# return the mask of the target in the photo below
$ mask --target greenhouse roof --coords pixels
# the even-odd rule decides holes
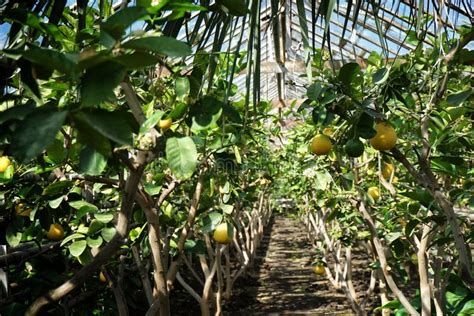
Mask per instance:
[[[212,12],[196,12],[188,18],[179,32],[178,38],[182,40],[198,42],[198,48],[207,51],[233,52],[237,51],[250,53],[249,48],[254,48],[253,53],[260,55],[259,75],[260,98],[282,104],[303,98],[308,80],[306,63],[308,54],[319,48],[331,53],[335,69],[344,62],[355,61],[364,66],[366,58],[374,51],[390,58],[405,54],[417,46],[417,34],[426,33],[423,44],[430,47],[429,36],[435,36],[441,27],[449,36],[454,36],[453,29],[464,24],[471,25],[473,21],[472,3],[468,0],[447,0],[440,6],[438,1],[424,0],[423,2],[410,0],[384,1],[318,1],[296,0],[261,0],[258,15],[252,25],[251,17],[234,17],[230,23],[225,39],[220,38],[225,19],[216,15]],[[252,80],[248,81],[248,69],[239,73],[234,79],[239,91],[253,91],[245,88],[248,85],[254,86]],[[325,14],[318,11],[321,4],[333,3],[334,7],[326,25]],[[425,20],[419,19],[418,11],[421,4],[425,13]],[[198,24],[203,15],[207,17],[205,24]],[[299,13],[304,10],[306,19],[300,19]],[[249,44],[249,38],[253,37],[260,39]],[[250,31],[253,24],[260,33]]]
[[[165,34],[190,43],[195,52],[200,51],[253,55],[251,59],[261,61],[254,65],[249,65],[234,75],[229,74],[229,80],[235,84],[241,96],[247,92],[260,91],[254,100],[270,100],[279,107],[304,97],[308,81],[308,63],[313,60],[312,55],[319,49],[326,58],[328,67],[337,68],[344,63],[354,61],[364,67],[371,52],[377,52],[390,59],[405,54],[416,47],[419,38],[423,38],[423,46],[430,47],[430,39],[438,35],[440,30],[444,30],[448,38],[455,36],[454,29],[462,25],[470,25],[474,24],[472,0],[375,0],[371,1],[333,0],[231,0],[200,0],[193,3],[211,4],[211,8],[228,3],[249,3],[250,14],[227,14],[222,10],[196,10],[189,14],[166,23],[163,28]],[[0,24],[0,47],[4,46],[9,28],[9,24]],[[119,0],[114,6],[115,10],[121,8],[127,1]],[[76,1],[68,0],[67,5],[75,12]],[[143,23],[135,23],[131,29],[143,28]],[[8,2],[0,2],[0,11]],[[194,55],[186,60],[188,64],[192,63]],[[130,6],[137,1],[128,1]],[[89,4],[97,7],[97,2]],[[232,8],[238,11],[243,8]]]

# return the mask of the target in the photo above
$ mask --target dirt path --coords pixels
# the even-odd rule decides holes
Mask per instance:
[[[310,258],[312,252],[311,245],[308,243],[304,226],[295,220],[280,216],[276,216],[270,224],[260,247],[254,270],[249,273],[252,277],[241,279],[236,289],[235,304],[230,304],[225,315],[353,315],[350,306],[342,292],[336,291],[325,277],[316,275],[311,271]]]

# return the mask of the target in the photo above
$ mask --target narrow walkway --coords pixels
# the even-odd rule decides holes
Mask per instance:
[[[234,300],[236,303],[225,315],[353,315],[344,293],[335,290],[324,276],[316,276],[311,269],[311,255],[313,251],[307,239],[305,227],[295,220],[280,216],[275,216],[272,227],[266,233],[262,242],[255,264],[255,270],[250,272],[251,277],[239,282],[240,287]]]

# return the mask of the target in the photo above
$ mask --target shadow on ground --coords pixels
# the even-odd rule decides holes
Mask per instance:
[[[351,309],[343,293],[335,290],[324,277],[313,274],[311,268],[311,260],[312,248],[307,239],[304,226],[296,221],[282,216],[273,217],[271,223],[267,228],[255,261],[247,276],[237,280],[232,301],[227,303],[224,308],[225,315],[280,315],[285,314],[289,315],[304,314],[318,315],[352,314]]]

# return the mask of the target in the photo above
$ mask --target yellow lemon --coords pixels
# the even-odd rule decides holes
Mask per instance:
[[[373,186],[368,189],[368,194],[373,198],[371,199],[378,200],[380,199],[380,192],[378,188],[378,187]]]
[[[51,240],[58,241],[63,239],[64,237],[64,231],[61,225],[59,224],[55,223],[50,225],[50,228],[46,235],[47,238]]]
[[[1,158],[0,156],[0,173],[1,173],[5,172],[7,168],[11,165],[11,163],[10,159],[6,156],[2,156]]]
[[[381,122],[376,124],[375,131],[376,129],[376,135],[369,141],[374,149],[383,151],[386,150],[391,150],[395,146],[397,139],[397,135],[393,127],[389,124],[385,122]]]
[[[214,239],[217,243],[223,244],[227,244],[230,243],[233,237],[233,233],[232,231],[228,231],[228,224],[226,223],[221,223],[216,227],[213,235]]]
[[[313,272],[317,275],[324,275],[325,273],[325,269],[323,265],[319,264],[313,267]]]
[[[20,203],[15,206],[15,212],[17,216],[29,217],[31,212],[31,209],[24,207],[26,206],[22,203]]]
[[[168,130],[171,127],[172,123],[172,119],[170,118],[166,118],[168,119],[164,119],[159,121],[159,125],[160,129],[164,131]]]
[[[390,178],[393,173],[394,173],[395,169],[393,165],[394,164],[388,163],[384,163],[382,167],[381,173],[383,177],[383,178],[388,179]]]
[[[105,283],[106,281],[107,283],[107,280],[103,272],[101,271],[99,275],[99,277],[100,281]]]
[[[332,148],[332,143],[328,136],[322,134],[318,134],[312,139],[311,146],[311,150],[314,154],[319,155],[325,155],[329,153]]]

